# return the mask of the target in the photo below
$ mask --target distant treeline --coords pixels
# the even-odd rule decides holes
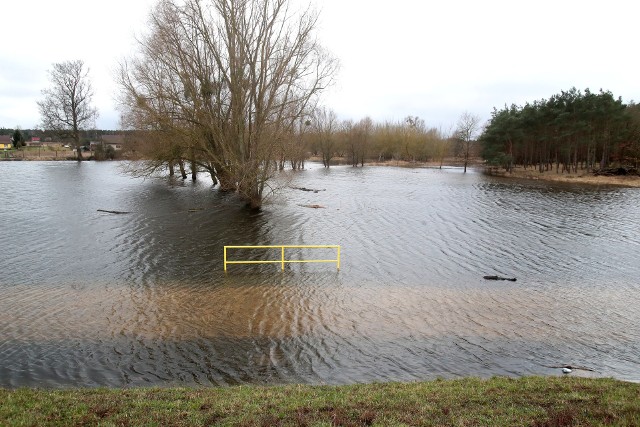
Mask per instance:
[[[362,165],[366,161],[375,161],[398,160],[411,162],[440,161],[449,154],[452,146],[450,136],[439,129],[426,126],[424,120],[414,116],[408,116],[403,121],[378,123],[373,122],[369,117],[356,122],[349,120],[337,122],[331,126],[327,126],[326,120],[316,114],[303,138],[306,144],[308,153],[322,158],[325,166],[329,166],[330,161],[335,157],[345,158],[354,166]]]
[[[514,165],[537,168],[541,171],[555,168],[559,172],[577,172],[578,168],[587,170],[602,169],[612,164],[637,166],[640,158],[640,104],[624,104],[620,98],[615,98],[608,90],[593,94],[588,88],[583,92],[573,88],[549,98],[529,103],[522,107],[514,105],[500,110],[494,109],[491,119],[480,138],[483,158],[491,165],[503,167],[509,171]]]
[[[19,129],[25,140],[29,140],[33,137],[39,137],[43,139],[49,138],[53,141],[57,141],[61,139],[52,131],[37,129],[31,129],[9,128],[0,127],[0,135],[13,135],[16,129]],[[124,135],[132,133],[132,131],[114,130],[86,130],[81,132],[82,140],[88,143],[89,141],[99,139],[100,136],[105,135]]]

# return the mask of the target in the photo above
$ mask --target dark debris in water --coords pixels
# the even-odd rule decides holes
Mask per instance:
[[[108,213],[119,215],[124,214],[129,214],[132,212],[123,211],[107,210],[101,209],[96,210],[99,212]]]
[[[489,276],[483,276],[485,280],[507,281],[511,281],[514,282],[518,280],[515,278],[509,278],[498,276],[491,276],[487,275]]]
[[[302,191],[309,192],[318,193],[321,191],[326,191],[326,189],[319,190],[317,189],[312,189],[304,187],[291,187],[291,188]]]

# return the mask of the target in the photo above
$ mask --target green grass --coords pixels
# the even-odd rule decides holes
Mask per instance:
[[[0,425],[19,426],[77,425],[126,426],[130,425],[157,426],[227,425],[254,426],[352,426],[384,425],[393,426],[580,426],[603,425],[640,426],[640,384],[622,382],[610,379],[588,379],[572,377],[550,378],[529,377],[520,379],[496,378],[488,380],[470,379],[409,383],[394,383],[340,386],[307,386],[204,388],[95,389],[51,390],[32,389],[0,390]]]

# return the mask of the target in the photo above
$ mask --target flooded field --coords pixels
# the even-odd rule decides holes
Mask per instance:
[[[139,179],[121,174],[118,163],[14,162],[0,164],[3,186],[0,213],[0,387],[22,387],[273,384],[292,383],[328,384],[502,375],[560,375],[559,364],[587,366],[595,371],[576,371],[571,375],[607,376],[640,382],[640,190],[632,189],[517,181],[453,169],[408,169],[389,167],[332,167],[329,171],[314,163],[305,171],[280,175],[284,189],[271,198],[260,213],[249,212],[231,195],[219,194],[205,178],[196,183],[165,178]],[[281,273],[279,265],[231,266],[223,272],[223,245],[280,245],[341,245],[341,270],[330,264],[291,264]],[[291,258],[334,257],[332,250],[290,252]],[[484,274],[518,278],[516,282],[485,281]],[[250,251],[250,257],[274,256]],[[129,212],[118,215],[97,210]]]

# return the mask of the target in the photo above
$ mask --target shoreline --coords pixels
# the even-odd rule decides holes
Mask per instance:
[[[616,176],[605,176],[601,175],[597,176],[592,173],[585,170],[581,170],[576,173],[558,173],[551,171],[540,172],[532,168],[525,169],[520,166],[516,167],[510,172],[503,170],[490,170],[480,159],[471,159],[468,165],[469,169],[492,176],[502,178],[539,181],[594,185],[618,186],[632,188],[640,188],[640,176],[636,175]],[[417,168],[444,169],[453,167],[458,168],[463,167],[463,163],[454,159],[448,158],[441,164],[438,162],[414,162],[390,160],[382,162],[365,162],[365,166],[387,166],[396,167]]]
[[[502,178],[550,182],[593,185],[600,186],[614,186],[632,188],[640,188],[640,176],[629,175],[625,176],[596,176],[586,170],[582,170],[576,173],[558,173],[551,171],[539,172],[533,168],[525,169],[520,166],[516,167],[510,172],[503,170],[492,170],[486,167],[480,159],[473,159],[468,163],[468,168],[487,175]],[[459,168],[464,166],[462,162],[452,158],[447,158],[443,163],[437,162],[413,162],[402,160],[366,161],[364,166],[379,167],[424,168],[436,169]],[[56,157],[49,155],[6,158],[0,158],[0,161],[77,161],[77,159],[70,156],[61,156]],[[340,166],[351,165],[342,158],[332,160],[332,166]],[[312,157],[306,161],[321,162],[320,158]],[[84,158],[83,161],[96,161],[92,158]]]
[[[582,170],[576,173],[558,173],[551,171],[540,172],[532,168],[525,169],[520,166],[514,168],[511,173],[504,170],[492,171],[485,166],[483,162],[476,159],[474,159],[468,163],[468,168],[487,175],[501,178],[578,184],[615,186],[633,188],[640,188],[640,176],[635,175],[617,176],[597,176],[592,173]],[[463,166],[463,163],[452,159],[447,159],[441,166],[439,162],[412,162],[391,160],[382,162],[365,162],[365,166],[389,166],[394,167],[419,168],[444,169],[453,167],[458,168]]]
[[[488,175],[498,177],[510,179],[534,180],[538,181],[596,185],[615,186],[633,188],[640,188],[640,176],[597,176],[585,170],[580,171],[576,173],[558,173],[551,171],[540,172],[532,168],[526,170],[521,167],[515,167],[511,173],[503,170],[490,172],[486,172]]]

